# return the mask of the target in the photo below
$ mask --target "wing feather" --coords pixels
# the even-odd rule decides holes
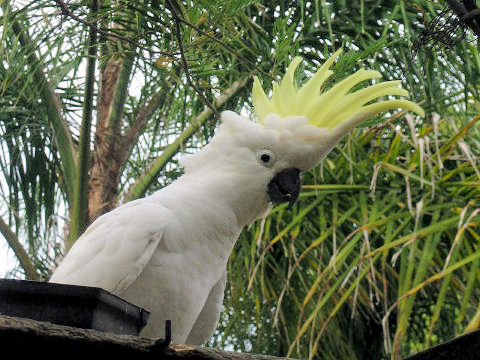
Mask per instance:
[[[163,236],[169,210],[157,203],[145,198],[125,204],[98,218],[75,243],[49,280],[52,282],[99,287],[116,294],[123,292],[136,279],[150,259]]]

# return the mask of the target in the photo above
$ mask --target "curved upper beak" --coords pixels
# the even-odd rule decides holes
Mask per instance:
[[[289,168],[281,171],[274,176],[268,185],[267,192],[269,196],[270,200],[274,205],[278,205],[284,202],[289,202],[288,209],[290,209],[298,198],[301,188],[300,170],[293,168]]]

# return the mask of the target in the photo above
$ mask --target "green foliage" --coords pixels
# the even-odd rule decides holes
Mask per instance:
[[[29,3],[2,1],[0,56],[0,125],[1,217],[10,227],[29,256],[36,269],[45,280],[60,255],[71,219],[73,183],[80,168],[77,155],[87,85],[93,85],[93,132],[98,121],[102,80],[99,73],[113,61],[128,60],[122,67],[122,81],[110,119],[116,132],[110,145],[122,150],[121,138],[134,138],[123,164],[115,190],[118,203],[165,186],[181,174],[177,159],[183,154],[195,151],[212,137],[219,110],[228,109],[250,113],[250,76],[258,75],[267,90],[296,54],[306,59],[303,71],[312,72],[341,45],[345,51],[335,66],[337,81],[362,66],[381,71],[385,80],[401,79],[412,100],[421,103],[427,113],[426,119],[410,118],[401,112],[378,116],[347,137],[318,168],[304,175],[302,196],[291,212],[281,206],[243,232],[230,259],[225,305],[219,329],[209,344],[228,349],[318,359],[377,359],[400,358],[480,326],[479,266],[480,178],[478,159],[480,140],[478,119],[480,58],[477,43],[470,33],[452,49],[421,47],[414,54],[410,48],[430,20],[439,14],[444,4],[426,0],[404,1],[235,1],[104,1],[96,14],[90,14],[87,2],[66,2],[68,14],[59,10],[59,1],[43,0]],[[99,24],[96,77],[85,76],[90,25],[95,20]],[[93,135],[88,150],[94,157],[99,145]],[[18,265],[9,276],[24,277],[23,266]],[[236,93],[218,101],[233,88]]]
[[[475,276],[470,271],[478,273],[479,199],[478,175],[472,162],[453,139],[463,132],[454,130],[447,119],[441,119],[438,133],[433,132],[433,123],[427,121],[418,132],[410,133],[408,126],[401,130],[398,119],[392,126],[354,132],[344,145],[333,152],[320,168],[304,176],[304,190],[299,202],[290,213],[282,207],[273,210],[263,225],[259,223],[241,236],[230,263],[230,272],[245,276],[231,277],[227,294],[225,318],[225,335],[241,334],[252,343],[253,351],[283,355],[288,346],[292,355],[304,358],[318,354],[322,358],[345,358],[348,349],[355,349],[349,358],[376,359],[386,356],[382,338],[388,341],[397,339],[400,353],[405,355],[450,338],[466,330],[477,311],[479,293],[474,288]],[[245,311],[247,319],[254,320],[260,332],[245,331],[244,320],[231,329],[231,316],[239,307]],[[266,344],[264,338],[277,334],[285,342],[283,346],[273,342]],[[469,146],[470,155],[478,153],[478,142],[472,141]],[[361,341],[369,335],[379,341]],[[469,135],[477,139],[479,134],[475,131]],[[441,171],[440,164],[448,164]]]

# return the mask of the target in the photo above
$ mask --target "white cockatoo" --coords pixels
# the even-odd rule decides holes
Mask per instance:
[[[299,89],[294,80],[294,71],[302,59],[297,56],[291,63],[281,81],[274,84],[271,99],[266,96],[258,79],[254,79],[252,96],[257,122],[252,121],[231,111],[221,113],[221,125],[209,144],[195,154],[183,159],[185,174],[168,186],[147,197],[129,202],[105,214],[94,221],[72,247],[51,278],[52,282],[100,287],[150,311],[149,321],[141,335],[151,337],[164,337],[165,320],[172,320],[172,338],[175,343],[204,344],[213,333],[219,318],[225,285],[227,261],[242,228],[265,214],[274,205],[284,202],[294,203],[300,192],[300,174],[316,166],[342,138],[359,123],[380,112],[401,108],[423,115],[423,109],[408,100],[395,99],[373,102],[377,98],[391,95],[408,96],[408,92],[399,87],[400,81],[382,82],[351,93],[352,88],[361,82],[381,77],[378,71],[361,69],[333,86],[327,91],[322,91],[323,85],[333,72],[330,67],[340,53],[340,49],[321,66],[315,74]]]

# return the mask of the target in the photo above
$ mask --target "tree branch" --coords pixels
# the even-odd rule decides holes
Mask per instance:
[[[38,275],[32,262],[28,254],[20,242],[18,238],[15,233],[11,230],[7,223],[0,216],[0,231],[6,240],[8,244],[13,251],[25,273],[27,280],[40,280],[40,276]]]
[[[142,106],[139,110],[137,115],[132,124],[125,132],[125,136],[123,137],[121,147],[118,153],[119,162],[121,163],[123,168],[127,159],[141,132],[147,122],[158,108],[162,107],[166,103],[170,103],[172,95],[169,92],[166,96],[163,92],[156,92],[151,98],[149,102]]]

